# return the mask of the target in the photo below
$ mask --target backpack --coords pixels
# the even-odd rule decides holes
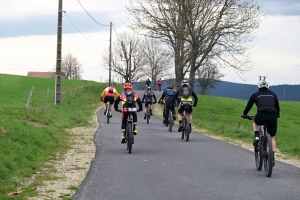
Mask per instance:
[[[185,98],[189,98],[191,96],[189,90],[189,88],[187,87],[183,87],[182,90],[182,97]]]
[[[134,93],[132,92],[126,92],[128,91],[125,92],[126,98],[126,104],[130,107],[131,106],[135,106],[134,95]]]
[[[114,89],[111,85],[108,89],[108,93],[113,93]]]
[[[147,91],[147,95],[145,95],[149,98],[152,98],[153,95],[151,91]]]
[[[174,91],[170,89],[171,90],[166,90],[167,92],[166,93],[167,97],[173,97],[174,95]]]

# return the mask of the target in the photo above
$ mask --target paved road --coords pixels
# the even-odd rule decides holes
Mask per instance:
[[[300,199],[300,169],[277,161],[271,178],[265,177],[264,172],[255,170],[254,156],[252,152],[236,146],[193,132],[191,133],[189,142],[185,142],[177,131],[177,125],[172,132],[168,132],[159,118],[152,117],[148,125],[143,118],[143,113],[138,113],[138,129],[139,133],[135,138],[132,154],[128,154],[125,144],[120,143],[121,132],[120,113],[114,112],[109,124],[107,124],[102,109],[98,111],[99,127],[95,134],[96,154],[87,176],[74,196],[73,200],[130,200],[199,200],[227,200],[235,200],[248,199],[263,200],[267,199],[278,200],[289,200]]]

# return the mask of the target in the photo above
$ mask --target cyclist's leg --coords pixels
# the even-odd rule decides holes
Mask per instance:
[[[254,137],[253,145],[256,146],[258,145],[259,137],[259,129],[260,125],[264,124],[264,120],[265,116],[261,113],[257,113],[254,118],[253,127],[254,133],[255,139]]]
[[[105,96],[103,100],[104,116],[105,114],[106,116],[106,104],[108,101],[107,97]]]
[[[121,138],[121,143],[124,144],[125,142],[125,135],[126,125],[127,113],[125,114],[126,113],[122,113],[121,122],[121,131],[122,129]]]
[[[178,117],[179,123],[178,132],[181,132],[183,127],[182,126],[182,114],[184,110],[183,106],[181,106],[181,103],[178,109]]]
[[[275,138],[277,130],[277,114],[275,113],[269,113],[268,116],[268,122],[267,131],[270,135],[272,140],[273,159],[273,166],[275,166],[275,156],[276,146],[276,142]]]
[[[110,103],[110,117],[112,117],[112,113],[114,101],[114,97],[110,97],[110,101],[109,99]]]
[[[176,116],[175,107],[172,107],[171,110],[172,110],[173,118],[174,122],[176,120]]]
[[[193,108],[191,105],[188,111],[189,111],[189,114],[188,118],[189,116],[190,125],[190,129],[192,132],[192,117],[193,119],[192,114]]]
[[[149,102],[150,106],[150,115],[152,115],[152,102],[153,101]]]
[[[137,135],[138,134],[137,125],[137,113],[133,113],[133,135]]]
[[[145,104],[144,113],[144,119],[146,119],[147,115],[147,110],[148,102],[146,100]]]
[[[165,116],[164,114],[165,125],[169,124],[168,123],[169,114],[170,108],[170,107],[167,103],[165,113],[164,112]]]

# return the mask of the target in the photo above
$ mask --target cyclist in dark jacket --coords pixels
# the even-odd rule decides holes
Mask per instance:
[[[150,115],[152,115],[152,104],[155,104],[156,102],[156,97],[154,93],[151,89],[151,87],[149,87],[148,86],[147,91],[144,92],[144,97],[143,95],[142,103],[145,103],[145,107],[144,111],[145,111],[144,119],[146,119],[147,113],[146,114],[147,110],[147,106],[150,105]],[[153,99],[154,97],[154,101],[153,103]]]
[[[151,82],[149,78],[145,81],[146,85],[146,88],[151,87]]]
[[[269,89],[268,90],[269,86],[268,82],[266,82],[265,77],[260,76],[260,79],[258,85],[259,90],[251,95],[251,96],[247,104],[243,113],[244,116],[247,116],[248,113],[251,109],[254,103],[256,104],[257,108],[257,112],[254,118],[253,126],[255,138],[253,144],[256,148],[257,147],[259,138],[259,126],[264,124],[268,124],[267,128],[267,132],[269,133],[272,138],[272,143],[273,153],[273,157],[275,152],[276,147],[276,143],[275,138],[277,130],[277,118],[280,117],[280,111],[279,102],[276,94],[270,90]],[[273,167],[275,164],[275,159],[272,160],[274,160]]]
[[[158,102],[161,103],[165,98],[164,107],[164,122],[165,126],[168,126],[168,124],[169,110],[171,110],[173,114],[173,118],[174,122],[176,120],[175,105],[176,104],[172,104],[172,100],[174,95],[175,95],[176,91],[174,91],[172,86],[170,85],[168,85],[166,90],[163,93],[161,97]]]
[[[189,86],[189,84],[187,80],[183,80],[181,83],[181,88],[177,91],[172,100],[172,101],[173,106],[175,102],[177,100],[179,100],[178,114],[179,125],[178,132],[181,132],[183,127],[181,121],[182,123],[182,114],[184,110],[184,107],[189,107],[188,111],[189,113],[188,118],[189,116],[190,124],[190,129],[192,130],[191,126],[192,124],[192,113],[193,107],[195,107],[197,106],[198,98],[194,91]]]

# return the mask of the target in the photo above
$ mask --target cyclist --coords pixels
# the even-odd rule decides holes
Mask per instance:
[[[179,102],[178,111],[178,115],[179,125],[178,132],[181,132],[183,127],[182,124],[182,114],[184,110],[184,107],[188,106],[190,108],[188,109],[189,115],[188,115],[190,122],[190,128],[192,131],[191,127],[192,121],[192,113],[193,107],[197,106],[198,98],[194,91],[189,86],[189,84],[187,80],[183,80],[181,83],[181,88],[177,91],[172,100],[172,106],[178,98]],[[193,97],[194,99],[194,104],[193,101]]]
[[[247,104],[243,113],[243,116],[247,116],[248,113],[251,109],[254,103],[255,103],[257,108],[257,112],[254,118],[253,126],[255,138],[253,142],[253,146],[256,147],[258,146],[259,134],[259,126],[264,124],[268,124],[267,129],[267,131],[270,135],[272,139],[273,158],[274,162],[273,161],[273,166],[275,166],[275,155],[274,157],[276,147],[276,143],[275,138],[277,130],[277,120],[280,116],[280,111],[279,102],[276,94],[270,90],[269,89],[268,90],[269,86],[268,82],[266,82],[265,77],[260,76],[259,79],[260,79],[258,83],[258,91],[252,94]]]
[[[112,116],[112,109],[114,101],[115,98],[119,95],[117,91],[114,87],[110,85],[111,86],[109,86],[103,90],[103,91],[100,96],[100,100],[103,101],[104,115],[106,115],[106,103],[109,102],[110,102],[110,119]]]
[[[147,115],[147,106],[150,105],[150,115],[152,115],[152,103],[155,104],[156,102],[156,97],[153,91],[151,91],[151,87],[149,87],[148,86],[147,91],[144,92],[144,97],[143,95],[142,103],[145,103],[145,107],[144,111],[145,111],[144,119],[146,119]],[[152,101],[154,97],[154,102],[152,102]]]
[[[157,82],[159,90],[160,92],[161,90],[161,89],[163,82],[160,77],[159,80]]]
[[[137,94],[138,93],[133,92],[132,89],[132,84],[130,83],[125,83],[123,87],[125,89],[124,90],[116,99],[114,103],[115,112],[116,111],[118,111],[118,105],[121,100],[123,109],[122,116],[122,121],[121,130],[122,128],[121,143],[124,144],[125,142],[125,132],[128,114],[128,108],[136,108],[136,103],[137,103],[139,107],[138,111],[142,111],[143,110],[142,106],[143,106],[141,101]],[[138,134],[137,125],[137,112],[133,113],[133,135],[137,135]],[[133,142],[134,144],[134,139]]]
[[[151,87],[151,82],[149,78],[145,81],[146,85],[146,88]]]
[[[173,115],[173,119],[175,122],[176,118],[175,114],[176,115],[175,111],[174,104],[172,104],[172,100],[176,92],[174,91],[172,86],[170,85],[168,85],[167,88],[168,89],[164,91],[161,97],[158,102],[158,103],[162,103],[165,97],[164,108],[164,123],[167,128],[168,124],[169,110],[172,110]]]

